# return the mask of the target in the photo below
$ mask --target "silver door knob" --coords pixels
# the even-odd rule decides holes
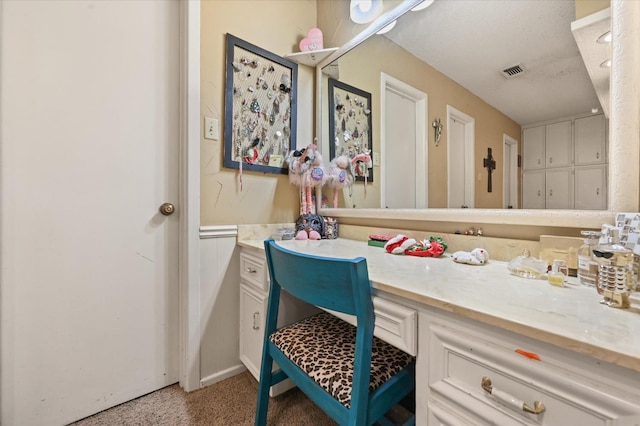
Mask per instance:
[[[163,203],[159,208],[159,212],[163,215],[168,216],[174,213],[175,212],[175,208],[173,204],[169,203]]]

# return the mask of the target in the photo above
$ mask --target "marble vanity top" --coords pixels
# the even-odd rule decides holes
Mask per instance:
[[[364,242],[340,238],[333,240],[309,241],[277,241],[282,246],[299,252],[323,256],[350,258],[361,256],[366,258],[374,291],[390,294],[422,304],[434,307],[577,352],[640,372],[640,312],[632,309],[614,309],[598,303],[602,298],[594,289],[581,286],[575,281],[566,288],[553,287],[545,280],[528,279],[510,275],[505,262],[491,261],[484,265],[475,266],[455,263],[449,256],[438,258],[425,258],[388,254],[382,248],[369,246]],[[264,240],[239,240],[238,245],[264,251]]]

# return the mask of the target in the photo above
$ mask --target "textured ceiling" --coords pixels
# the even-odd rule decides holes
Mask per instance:
[[[571,22],[575,20],[575,5],[573,0],[436,0],[431,6],[421,12],[410,12],[401,18],[402,22],[385,36],[406,49],[522,125],[589,112],[595,107],[601,107],[571,31]],[[520,63],[526,71],[515,78],[506,79],[500,71]]]

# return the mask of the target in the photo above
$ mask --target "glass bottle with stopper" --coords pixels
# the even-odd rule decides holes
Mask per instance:
[[[595,287],[598,273],[599,263],[594,259],[593,250],[598,243],[601,232],[581,230],[581,235],[585,236],[584,243],[578,250],[577,256],[578,258],[578,268],[577,275],[581,284],[586,286]]]

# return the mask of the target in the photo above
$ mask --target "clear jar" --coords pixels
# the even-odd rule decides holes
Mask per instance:
[[[598,244],[598,238],[600,237],[600,233],[596,231],[581,231],[581,234],[586,237],[584,240],[584,244],[579,248],[577,253],[578,261],[578,269],[577,274],[580,284],[591,287],[595,287],[599,268],[599,264],[594,257],[593,252],[594,247]]]

